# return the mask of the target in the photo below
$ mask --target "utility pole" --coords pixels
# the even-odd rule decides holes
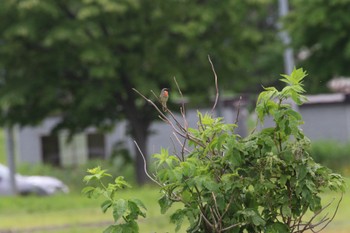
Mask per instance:
[[[284,55],[284,64],[285,74],[290,75],[293,70],[295,65],[292,48],[290,46],[291,40],[289,35],[287,31],[284,30],[280,32],[280,36],[282,41],[285,46]],[[288,4],[288,0],[278,0],[279,8],[279,14],[280,18],[281,18],[288,14],[289,8]],[[280,22],[279,25],[279,29],[282,29],[282,26]]]
[[[16,172],[15,163],[14,142],[13,126],[12,128],[12,126],[6,126],[5,129],[6,140],[7,160],[9,171],[9,179],[11,191],[12,196],[17,194],[17,188],[15,176]]]

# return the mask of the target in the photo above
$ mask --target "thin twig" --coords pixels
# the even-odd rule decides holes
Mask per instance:
[[[177,153],[176,146],[174,141],[172,137],[170,137],[171,142],[172,142],[174,152],[175,156]],[[176,135],[176,134],[175,133],[175,135]]]
[[[240,109],[241,105],[242,96],[240,96],[238,103],[237,112],[236,119],[234,124],[237,124],[239,120]]]
[[[231,225],[223,229],[222,228],[222,232],[226,231],[234,227],[242,225],[245,225],[245,223],[238,223]]]
[[[335,199],[332,200],[332,201],[322,208],[315,213],[311,218],[305,225],[303,229],[300,231],[303,232],[308,229],[310,229],[309,226],[312,226],[312,222],[320,213],[331,205]],[[338,204],[339,206],[340,201]]]
[[[214,66],[209,55],[208,54],[208,59],[211,65],[212,70],[214,75],[215,83],[216,94],[214,104],[212,108],[211,112],[213,115],[213,113],[215,109],[219,98],[219,94],[218,81],[217,74],[216,74]]]
[[[193,135],[188,132],[180,123],[172,112],[168,109],[167,108],[167,113],[171,116],[177,126],[176,128],[171,121],[158,107],[154,102],[146,97],[134,88],[131,89],[133,90],[137,93],[149,103],[157,110],[160,115],[159,117],[164,121],[172,126],[173,130],[177,133],[182,137],[192,141],[199,145],[203,147],[205,147],[205,144],[202,143],[200,139],[197,138]],[[178,129],[177,128],[178,128],[184,133],[180,133]],[[151,92],[158,98],[152,90]]]
[[[197,193],[199,200],[198,202],[197,200],[199,207],[200,213],[203,218],[208,225],[213,229],[215,229],[213,224],[208,220],[203,212],[204,208],[203,203],[201,196],[201,194],[197,186],[195,184],[194,187]]]
[[[175,133],[174,131],[173,134],[180,146],[182,147],[181,152],[182,157],[182,161],[184,161],[184,152],[187,151],[185,152],[190,153],[192,152],[185,147],[186,141],[187,140],[185,137],[184,141],[185,139],[184,143],[182,143]]]
[[[158,112],[163,118],[167,118],[165,115],[158,107],[155,103],[142,94],[137,90],[134,88],[131,89],[134,91],[142,97],[155,108]]]
[[[180,111],[184,121],[184,128],[187,129],[188,129],[188,122],[186,118],[185,102],[182,92],[180,88],[176,79],[176,77],[174,77],[174,81],[177,87],[179,93],[181,97],[182,104],[182,108],[181,106]]]
[[[330,222],[332,222],[334,218],[336,215],[336,214],[338,211],[340,205],[340,201],[341,203],[343,196],[343,192],[338,203],[337,204],[336,210],[335,211],[331,219],[327,222],[325,226],[324,226],[318,231],[316,232],[319,232],[326,228],[328,226]]]
[[[211,214],[214,224],[212,225],[214,225],[214,229],[217,229],[218,225],[218,223],[216,219],[217,217],[218,219],[218,217],[216,213],[214,209],[213,211],[213,209],[210,205],[206,205],[209,207],[209,210]]]
[[[233,200],[234,196],[235,195],[231,195],[229,202],[228,202],[222,215],[222,218],[225,216],[228,211],[231,204]]]
[[[144,171],[147,176],[155,183],[162,187],[162,185],[152,177],[149,174],[147,170],[147,164],[146,159],[144,155],[136,141],[134,139],[134,142],[143,159],[144,165]]]

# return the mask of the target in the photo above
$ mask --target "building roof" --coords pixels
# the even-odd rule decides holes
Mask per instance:
[[[325,94],[311,95],[307,95],[307,101],[303,104],[306,105],[325,104],[344,103],[350,103],[350,94],[336,93],[334,94]]]

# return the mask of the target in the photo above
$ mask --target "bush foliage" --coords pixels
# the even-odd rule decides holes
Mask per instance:
[[[343,143],[336,141],[315,141],[311,143],[310,152],[315,161],[332,169],[341,172],[345,174],[349,174],[350,162],[350,143]]]
[[[280,91],[273,87],[266,88],[258,97],[256,111],[260,122],[263,123],[266,116],[272,117],[275,123],[274,127],[265,128],[260,131],[255,131],[243,139],[235,133],[236,124],[225,124],[223,118],[213,118],[211,114],[203,114],[198,111],[198,122],[196,128],[188,128],[183,108],[182,106],[183,125],[176,119],[169,109],[168,116],[164,115],[155,104],[149,100],[159,112],[162,119],[171,125],[182,148],[177,154],[171,154],[165,149],[154,155],[155,161],[155,175],[149,177],[159,185],[163,194],[159,201],[161,213],[165,213],[175,202],[183,203],[182,207],[177,209],[171,216],[171,220],[176,226],[176,232],[180,229],[185,219],[190,223],[187,232],[274,232],[303,232],[307,230],[322,230],[333,219],[326,216],[317,222],[313,221],[320,215],[327,206],[322,206],[320,195],[324,190],[343,191],[344,180],[340,175],[332,173],[329,169],[315,162],[308,152],[310,141],[300,129],[302,118],[300,114],[293,110],[292,106],[284,101],[291,99],[297,104],[302,104],[304,100],[302,82],[306,74],[302,69],[297,69],[289,76],[284,74],[281,80],[288,85]],[[113,212],[120,211],[120,200],[114,197],[115,190],[107,187],[108,206],[102,205],[103,211],[112,206]],[[128,223],[130,213],[143,216],[142,205],[123,213],[124,222]],[[90,187],[85,190],[86,193],[101,193],[101,188]],[[121,225],[115,224],[115,231],[110,226],[108,232],[126,232],[119,230]],[[306,211],[310,211],[315,215],[310,219],[304,218]],[[92,173],[90,177],[98,178],[98,173]],[[179,138],[183,137],[183,144]],[[136,225],[133,231],[137,232]]]

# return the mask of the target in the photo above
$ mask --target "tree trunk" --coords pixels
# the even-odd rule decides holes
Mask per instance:
[[[136,100],[138,97],[132,90],[132,86],[129,82],[128,76],[126,74],[123,79],[123,82],[126,90],[129,90],[126,97],[121,96],[119,93],[116,93],[117,102],[118,101],[122,104],[123,108],[130,125],[132,139],[136,141],[141,151],[141,152],[138,149],[135,144],[135,164],[136,180],[139,185],[143,185],[149,180],[144,170],[144,162],[141,153],[145,156],[146,161],[147,163],[147,147],[148,131],[151,123],[157,116],[153,108],[146,102],[141,106],[136,106]]]
[[[14,141],[13,128],[12,126],[8,126],[5,128],[7,147],[7,159],[9,171],[9,179],[11,191],[11,195],[17,195],[18,193],[16,181],[15,176],[16,171],[15,164]]]

